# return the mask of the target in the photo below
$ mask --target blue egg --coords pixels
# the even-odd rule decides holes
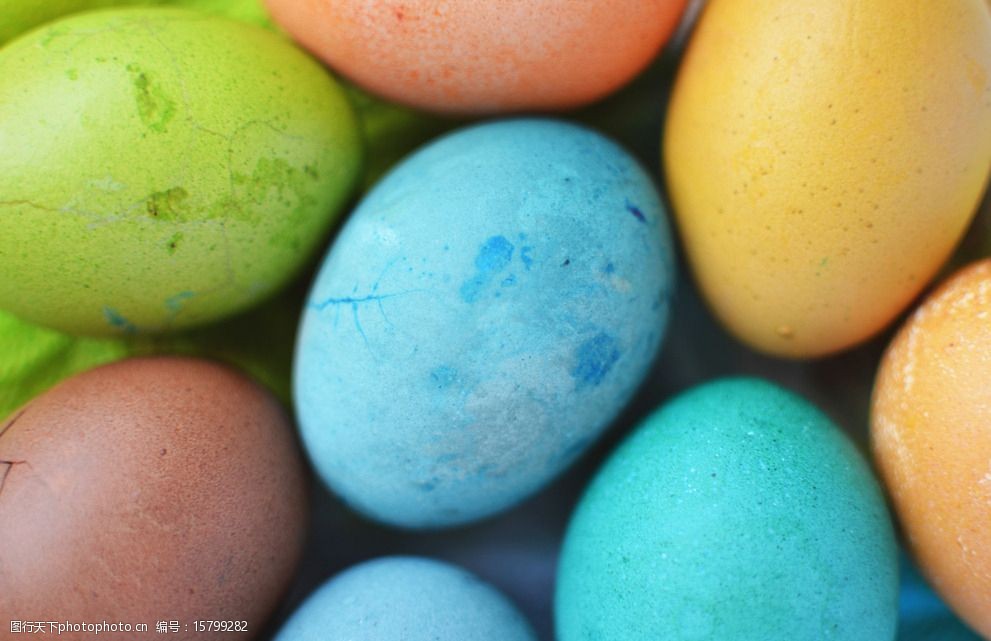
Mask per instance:
[[[464,129],[433,142],[402,162],[362,201],[325,258],[304,312],[296,353],[294,393],[304,443],[317,470],[329,486],[355,508],[380,521],[411,528],[442,527],[476,520],[511,506],[543,486],[573,461],[619,413],[648,372],[665,331],[673,285],[674,259],[668,221],[652,179],[621,147],[591,130],[552,120],[527,119],[488,123]]]
[[[276,636],[275,641],[535,641],[536,637],[526,620],[506,598],[493,588],[466,571],[444,563],[416,557],[390,557],[364,563],[347,570],[321,587],[294,613]]]

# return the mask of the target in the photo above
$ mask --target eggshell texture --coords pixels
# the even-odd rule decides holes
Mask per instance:
[[[525,619],[503,595],[468,572],[446,563],[415,557],[388,557],[363,563],[344,572],[325,584],[305,602],[275,637],[275,641],[318,641],[343,639],[358,641],[536,641],[536,637]]]
[[[9,630],[9,620],[90,622],[107,620],[152,623],[160,619],[184,621],[189,630],[168,636],[179,640],[230,638],[231,633],[196,633],[191,622],[203,619],[248,621],[248,632],[236,636],[249,639],[259,630],[289,582],[304,542],[307,511],[303,466],[284,412],[260,387],[224,367],[192,359],[160,358],[122,361],[75,376],[25,406],[0,427],[0,629]],[[132,641],[135,633],[106,633],[98,638]]]
[[[651,178],[618,145],[581,127],[547,120],[516,120],[470,127],[433,142],[400,164],[360,203],[325,259],[304,311],[297,347],[294,392],[303,439],[311,459],[327,484],[357,509],[387,523],[411,527],[436,527],[472,521],[517,503],[564,469],[614,418],[646,375],[665,330],[674,267],[667,221]]]
[[[934,292],[906,323],[885,354],[875,385],[871,420],[873,447],[878,464],[917,561],[935,589],[960,616],[985,637],[991,636],[991,536],[987,526],[991,513],[991,349],[991,260],[981,261],[961,271]]]
[[[811,357],[838,351],[865,340],[888,324],[909,304],[948,257],[975,211],[991,167],[991,20],[985,0],[961,0],[945,4],[923,0],[814,0],[797,4],[791,0],[712,0],[704,11],[678,75],[667,120],[664,156],[669,192],[690,263],[712,309],[736,336],[758,350],[789,357]]]
[[[133,8],[78,14],[31,33],[0,51],[0,233],[0,307],[27,320],[73,333],[98,335],[150,333],[201,324],[246,308],[285,284],[315,247],[345,200],[359,170],[360,141],[353,115],[340,88],[315,62],[273,34],[245,24],[179,9]]]
[[[824,639],[876,641],[894,640],[898,590],[896,541],[881,493],[865,461],[843,433],[813,406],[783,389],[757,379],[732,379],[710,383],[684,393],[651,416],[620,446],[594,478],[569,525],[560,562],[556,598],[556,622],[559,641],[624,641],[718,639],[725,641],[820,641]]]
[[[686,0],[544,0],[535,3],[529,0],[376,0],[370,3],[353,0],[266,0],[273,19],[297,40],[333,67],[367,89],[390,100],[439,112],[476,113],[569,108],[586,104],[615,91],[647,66],[674,30]]]

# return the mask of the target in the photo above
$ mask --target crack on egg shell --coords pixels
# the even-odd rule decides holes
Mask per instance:
[[[0,462],[0,496],[2,496],[7,476],[8,476],[12,465],[10,462]]]
[[[30,464],[25,460],[0,460],[0,497],[2,497],[5,485],[10,473],[15,465],[26,465],[30,468]]]
[[[0,438],[26,413],[27,409],[26,407],[15,414],[0,430]]]
[[[389,318],[385,311],[382,301],[415,293],[424,293],[430,290],[419,288],[415,288],[401,291],[379,294],[379,289],[383,280],[393,267],[399,262],[407,262],[406,258],[397,257],[387,263],[366,294],[357,294],[361,286],[356,283],[350,295],[328,297],[318,301],[311,301],[307,303],[307,307],[319,313],[329,309],[334,309],[333,329],[337,327],[342,306],[350,306],[355,327],[372,357],[378,363],[378,358],[373,350],[359,318],[359,307],[369,303],[375,304],[384,322],[394,331],[402,333],[399,329]]]

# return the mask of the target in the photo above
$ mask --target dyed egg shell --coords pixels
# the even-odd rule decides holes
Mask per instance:
[[[225,367],[192,359],[159,358],[122,361],[75,376],[29,403],[0,427],[0,626],[10,629],[6,616],[29,621],[113,621],[153,622],[163,617],[188,622],[218,619],[248,621],[247,639],[259,631],[290,581],[305,539],[308,511],[304,468],[287,419],[280,407],[263,389]],[[169,638],[188,640],[207,638],[191,626]],[[133,634],[100,634],[113,641],[133,641]]]
[[[333,67],[368,90],[390,100],[438,112],[477,113],[570,108],[590,103],[620,88],[649,64],[676,27],[686,0],[544,0],[535,3],[530,0],[455,0],[438,4],[435,0],[388,0],[364,3],[355,0],[266,0],[273,19],[297,40]]]
[[[910,318],[886,351],[875,385],[871,421],[874,453],[916,560],[934,588],[959,615],[985,637],[991,636],[991,536],[988,526],[991,510],[991,364],[991,260],[985,260],[962,270],[936,290]]]
[[[98,335],[152,333],[197,325],[229,315],[256,303],[286,283],[319,243],[359,175],[359,132],[344,94],[322,68],[278,36],[245,24],[173,8],[111,9],[72,16],[17,40],[0,51],[0,205],[0,307],[30,321],[72,333]]]
[[[647,373],[665,330],[674,265],[667,221],[657,192],[648,175],[618,146],[590,130],[554,121],[516,120],[470,127],[438,140],[404,161],[370,192],[349,220],[324,261],[303,314],[295,365],[294,395],[304,443],[319,474],[345,500],[374,519],[409,527],[436,527],[472,521],[513,505],[561,472],[617,415]]]
[[[760,639],[764,641],[891,640],[895,634],[898,588],[897,548],[885,503],[867,464],[845,435],[812,405],[774,385],[757,379],[734,379],[705,384],[679,396],[646,420],[609,458],[583,496],[568,528],[559,568],[555,606],[558,641],[624,641],[718,639],[726,641]]]
[[[502,594],[466,571],[445,563],[417,557],[388,557],[363,563],[345,571],[322,586],[296,611],[276,636],[274,641],[322,641],[328,639],[347,639],[351,641],[404,641],[416,639],[435,641],[536,641],[536,637],[525,619]]]
[[[973,216],[991,170],[991,17],[985,0],[961,0],[951,5],[913,0],[810,0],[799,7],[791,0],[711,0],[704,11],[680,68],[666,123],[664,158],[669,193],[690,264],[710,306],[729,330],[754,349],[787,357],[814,357],[842,350],[869,338],[892,321],[922,289],[949,256]]]

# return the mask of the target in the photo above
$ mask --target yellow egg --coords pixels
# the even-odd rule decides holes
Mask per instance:
[[[991,17],[985,0],[805,0],[712,0],[705,10],[680,68],[666,124],[664,159],[668,187],[690,263],[710,306],[732,333],[757,350],[790,357],[813,357],[845,349],[876,334],[909,304],[949,256],[975,211],[991,166]]]

